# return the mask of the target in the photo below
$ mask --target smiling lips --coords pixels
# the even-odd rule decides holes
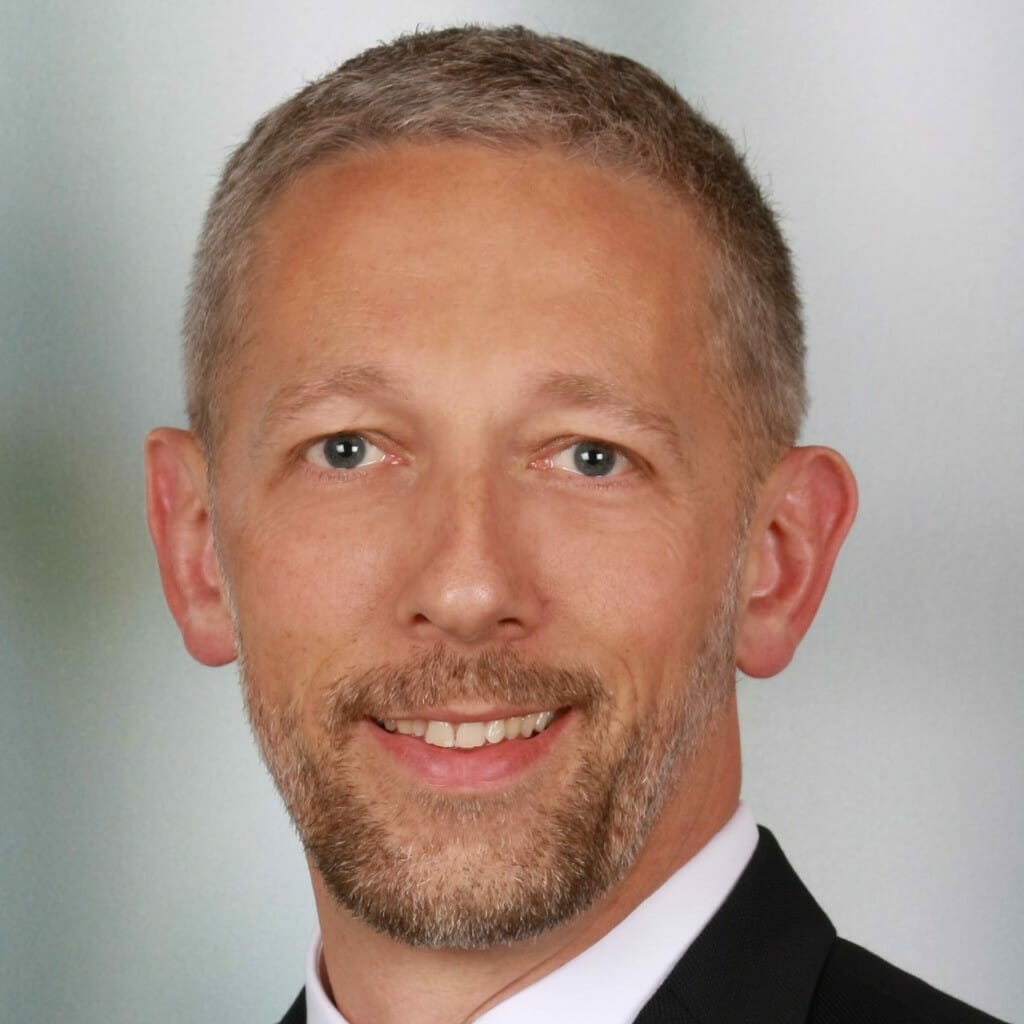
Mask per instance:
[[[523,715],[484,721],[469,721],[456,723],[440,720],[410,719],[386,719],[377,723],[387,731],[421,739],[427,744],[443,748],[472,749],[501,743],[507,740],[526,739],[545,730],[556,717],[557,711],[546,710]]]

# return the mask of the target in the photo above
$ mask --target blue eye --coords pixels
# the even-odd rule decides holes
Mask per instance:
[[[361,435],[356,433],[338,433],[317,442],[308,449],[306,457],[309,461],[326,468],[341,470],[352,470],[382,461],[386,457],[384,452]]]
[[[325,460],[332,468],[347,469],[356,468],[362,461],[365,456],[366,448],[365,439],[357,435],[341,434],[325,439],[323,443],[323,452]]]
[[[587,440],[572,445],[557,454],[550,463],[552,467],[570,471],[591,478],[601,478],[621,474],[629,465],[628,460],[617,447],[611,444],[594,440]]]
[[[595,442],[584,442],[573,446],[573,458],[575,466],[583,475],[594,477],[606,476],[614,471],[619,454],[610,446]]]

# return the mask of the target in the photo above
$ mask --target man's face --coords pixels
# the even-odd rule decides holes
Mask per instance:
[[[278,200],[262,224],[247,323],[252,338],[232,369],[214,475],[217,552],[231,595],[248,703],[259,741],[325,887],[339,903],[406,942],[470,947],[515,940],[566,919],[592,902],[626,871],[666,802],[689,799],[733,684],[733,600],[738,562],[738,465],[722,404],[708,384],[704,249],[686,209],[650,185],[547,152],[497,152],[465,146],[398,147],[309,171]]]

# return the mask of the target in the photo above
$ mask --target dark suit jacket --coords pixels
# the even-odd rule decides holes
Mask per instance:
[[[755,853],[727,899],[638,1016],[634,1024],[996,1024],[1000,1022],[942,993],[849,942],[837,938],[834,927],[792,870],[772,834],[762,827]],[[305,1024],[304,992],[300,996],[280,1024]]]

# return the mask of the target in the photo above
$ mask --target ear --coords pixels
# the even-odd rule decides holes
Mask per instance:
[[[145,443],[148,524],[156,551],[166,601],[181,631],[187,650],[201,663],[212,666],[223,665],[235,659],[236,650],[229,603],[213,541],[205,459],[192,433],[172,428],[159,428],[149,434]]]
[[[751,531],[744,574],[742,611],[737,634],[737,665],[748,676],[765,677],[778,673],[789,663],[815,615],[825,591],[840,548],[854,520],[857,507],[857,487],[852,472],[841,455],[825,447],[795,448],[779,463],[763,487]]]

